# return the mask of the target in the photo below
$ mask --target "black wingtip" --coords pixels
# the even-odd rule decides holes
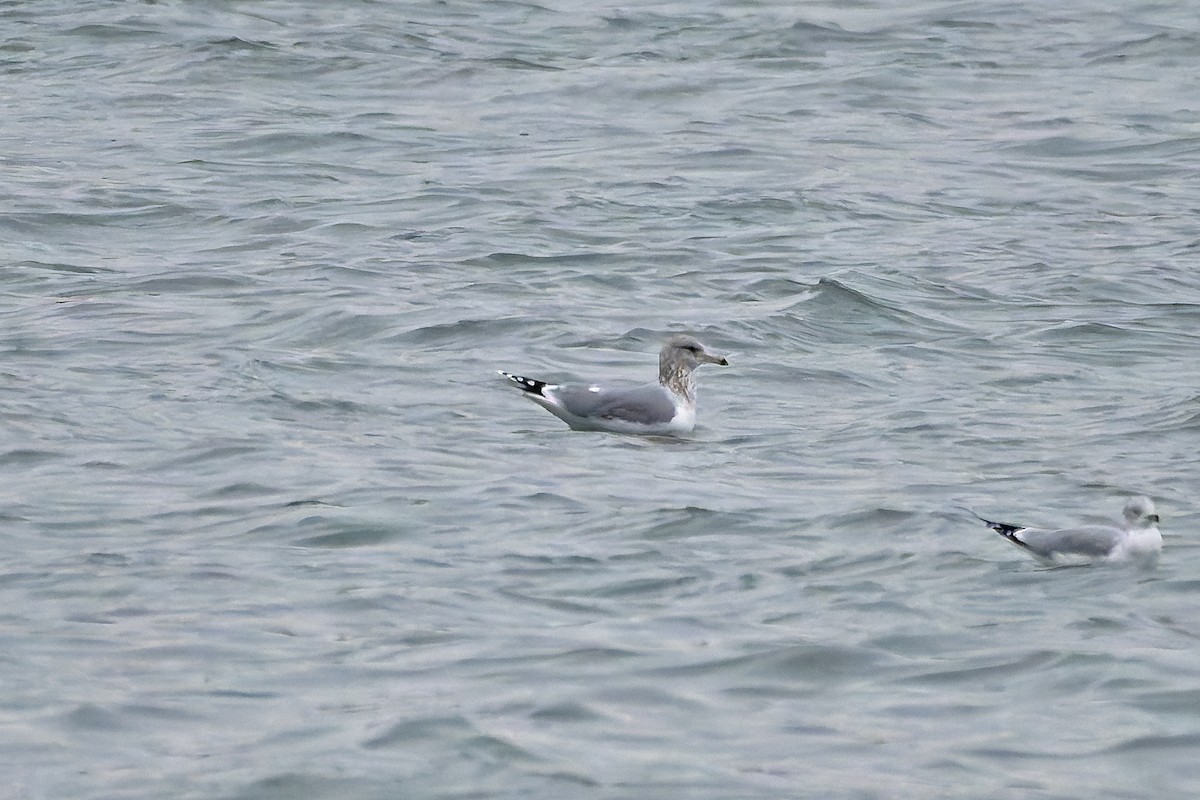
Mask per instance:
[[[543,395],[543,389],[549,385],[548,383],[502,371],[497,372],[524,391],[532,394]]]
[[[1029,548],[1029,545],[1017,537],[1016,534],[1025,529],[1025,526],[1016,525],[989,520],[979,515],[970,509],[964,506],[959,507],[983,523],[987,527],[993,531],[1003,536],[1013,543],[1024,548]]]
[[[1024,530],[1024,526],[1021,526],[998,522],[991,521],[980,518],[988,528],[1003,536],[1014,544],[1026,548],[1030,546],[1016,536],[1019,531]]]

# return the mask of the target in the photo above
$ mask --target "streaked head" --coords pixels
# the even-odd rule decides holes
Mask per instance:
[[[660,373],[680,370],[691,371],[701,364],[708,363],[722,365],[728,365],[726,358],[710,352],[703,344],[693,337],[688,335],[676,335],[667,341],[660,353]]]
[[[1124,518],[1131,528],[1146,528],[1159,524],[1159,517],[1153,503],[1148,497],[1138,496],[1129,500],[1123,511]]]

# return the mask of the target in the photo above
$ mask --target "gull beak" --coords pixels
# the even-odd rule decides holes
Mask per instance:
[[[1157,524],[1161,521],[1158,514],[1152,514],[1147,517],[1148,521],[1153,522],[1151,523]]]
[[[727,366],[728,362],[725,357],[705,352],[702,355],[700,360],[705,362],[723,366]]]

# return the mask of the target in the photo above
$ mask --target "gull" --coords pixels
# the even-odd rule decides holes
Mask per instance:
[[[633,388],[623,388],[597,384],[585,385],[553,384],[501,371],[499,373],[525,392],[525,396],[542,406],[576,430],[647,434],[681,435],[693,431],[696,415],[696,386],[693,372],[701,363],[728,365],[727,359],[709,351],[696,339],[687,335],[676,335],[667,341],[660,352],[658,381]]]
[[[1054,564],[1154,559],[1162,549],[1162,537],[1158,529],[1159,517],[1151,500],[1143,495],[1130,499],[1123,509],[1124,523],[1119,526],[1092,525],[1059,529],[1042,529],[980,519],[991,529],[1044,562]]]

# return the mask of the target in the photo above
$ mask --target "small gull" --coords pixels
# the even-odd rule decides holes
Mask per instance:
[[[1158,529],[1159,517],[1151,500],[1143,496],[1131,498],[1123,510],[1124,523],[1120,526],[1094,525],[1060,529],[1041,529],[980,519],[991,529],[1044,562],[1056,564],[1102,561],[1144,560],[1156,557],[1162,549],[1162,537]]]
[[[704,345],[691,336],[677,335],[668,340],[660,352],[658,381],[633,388],[623,388],[601,385],[557,385],[501,371],[501,375],[523,390],[525,395],[577,430],[676,435],[688,433],[694,428],[696,413],[696,387],[693,371],[702,363],[727,365],[727,360],[707,350]]]

